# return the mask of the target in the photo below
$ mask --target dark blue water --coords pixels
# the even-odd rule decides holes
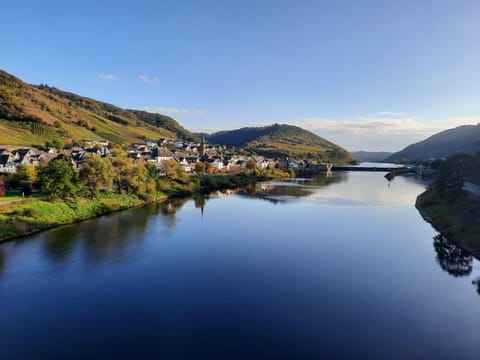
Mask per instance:
[[[438,234],[420,216],[414,207],[415,197],[425,189],[422,183],[400,177],[388,184],[381,173],[348,173],[329,179],[266,184],[242,193],[179,201],[126,211],[89,221],[56,229],[25,239],[0,245],[0,359],[261,359],[478,359],[480,351],[480,297],[474,282],[480,274],[479,262]]]

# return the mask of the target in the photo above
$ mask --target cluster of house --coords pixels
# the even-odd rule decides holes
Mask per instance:
[[[130,145],[126,150],[128,156],[138,164],[153,164],[160,170],[164,161],[173,160],[179,163],[183,170],[189,173],[194,171],[196,163],[200,161],[209,163],[213,172],[221,172],[225,173],[240,171],[246,167],[249,161],[255,161],[257,168],[262,169],[278,167],[285,168],[302,166],[302,164],[293,162],[286,159],[270,159],[259,156],[249,156],[233,154],[225,155],[226,147],[207,145],[202,138],[202,142],[174,141],[165,139],[158,142],[147,141]],[[103,157],[113,156],[110,150],[108,141],[99,141],[89,140],[84,142],[84,146],[61,150],[57,150],[53,148],[0,146],[0,173],[14,173],[17,166],[23,164],[27,165],[42,166],[61,155],[71,159],[76,168],[80,168],[85,158],[90,154],[97,154]]]

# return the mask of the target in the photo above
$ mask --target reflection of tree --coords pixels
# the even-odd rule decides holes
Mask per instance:
[[[198,193],[193,196],[194,204],[195,208],[200,209],[201,209],[201,212],[203,218],[204,209],[206,205],[208,198],[206,195]]]
[[[6,265],[6,261],[7,257],[3,249],[1,247],[0,249],[0,275],[4,272]]]
[[[449,240],[444,235],[440,234],[435,236],[433,245],[437,255],[436,259],[442,269],[451,275],[457,277],[469,275],[472,271],[473,258],[468,252]]]
[[[147,225],[149,217],[157,214],[157,208],[153,205],[137,209],[123,211],[112,214],[106,215],[96,219],[62,227],[49,231],[45,233],[46,240],[44,248],[46,254],[53,260],[57,262],[64,261],[71,257],[77,245],[83,246],[85,259],[92,263],[98,263],[126,253],[130,245],[136,242],[143,240],[143,233]]]
[[[83,230],[84,246],[86,258],[89,262],[98,263],[125,254],[132,244],[143,241],[143,234],[147,226],[148,220],[148,207],[125,211],[103,217],[87,225]]]
[[[67,260],[71,254],[77,239],[78,226],[74,225],[68,225],[55,229],[45,232],[46,241],[45,244],[45,251],[48,256],[53,260],[59,262]]]
[[[159,204],[160,211],[164,216],[164,222],[168,228],[172,228],[176,226],[176,212],[185,205],[189,198],[173,198]]]
[[[248,195],[251,196],[255,196],[255,195],[258,191],[259,190],[257,185],[255,184],[249,184],[245,189]]]
[[[480,295],[480,277],[477,277],[476,279],[472,281],[472,283],[475,287],[478,294]]]

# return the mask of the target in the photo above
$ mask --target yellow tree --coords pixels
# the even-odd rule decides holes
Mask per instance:
[[[96,197],[99,190],[111,190],[115,173],[111,162],[110,161],[95,154],[95,155],[86,158],[79,172],[79,182],[89,189],[92,197]]]

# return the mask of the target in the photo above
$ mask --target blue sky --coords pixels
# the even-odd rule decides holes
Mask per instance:
[[[2,35],[1,68],[30,83],[44,83],[123,107],[156,111],[173,116],[188,129],[210,131],[279,122],[302,126],[351,150],[398,150],[440,130],[463,124],[480,122],[480,0],[323,0],[165,1],[32,1],[16,0],[2,4],[0,28]]]

